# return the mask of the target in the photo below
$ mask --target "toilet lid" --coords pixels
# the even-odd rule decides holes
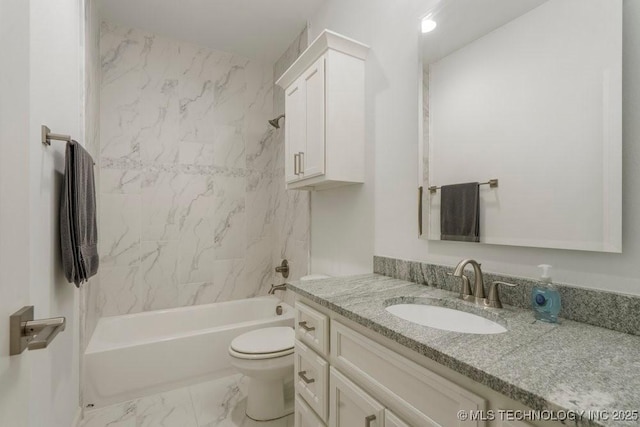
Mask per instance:
[[[248,332],[237,337],[231,342],[231,349],[239,353],[252,354],[265,354],[281,352],[292,349],[294,345],[295,336],[293,327],[269,327]]]

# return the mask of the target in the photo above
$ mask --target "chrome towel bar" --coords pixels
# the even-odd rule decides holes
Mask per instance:
[[[41,142],[45,145],[50,146],[52,140],[57,140],[61,141],[72,142],[72,139],[70,135],[59,134],[51,133],[51,130],[45,125],[41,125],[41,131],[42,137]]]
[[[498,179],[490,179],[489,181],[485,182],[479,183],[479,185],[489,185],[491,189],[492,188],[498,187]],[[429,193],[434,193],[438,190],[442,188],[443,187],[435,186],[431,186],[427,189],[431,192]]]

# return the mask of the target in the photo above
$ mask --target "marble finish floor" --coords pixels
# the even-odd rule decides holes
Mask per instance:
[[[277,421],[264,422],[256,422],[245,416],[247,385],[247,379],[239,374],[170,391],[144,397],[118,404],[86,411],[81,427],[294,427],[293,414]]]

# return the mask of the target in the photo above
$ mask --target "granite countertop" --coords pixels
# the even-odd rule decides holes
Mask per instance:
[[[560,324],[550,324],[534,320],[532,311],[506,306],[502,309],[484,309],[458,299],[458,294],[435,288],[376,274],[288,283],[288,289],[415,351],[533,409],[560,411],[607,411],[609,418],[614,418],[614,411],[640,411],[640,337],[563,319]],[[450,307],[482,315],[502,324],[508,331],[502,334],[478,335],[445,331],[415,324],[388,313],[384,308],[395,303],[412,301]],[[595,420],[585,416],[574,425],[583,426],[639,426],[640,420]]]

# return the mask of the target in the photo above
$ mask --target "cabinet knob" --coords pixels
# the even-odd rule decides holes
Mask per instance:
[[[299,174],[304,174],[304,152],[299,152],[298,155],[298,160],[299,164],[298,168]]]
[[[294,165],[293,163],[294,169],[294,175],[298,175],[300,174],[299,167],[299,153],[295,153],[294,156]]]

